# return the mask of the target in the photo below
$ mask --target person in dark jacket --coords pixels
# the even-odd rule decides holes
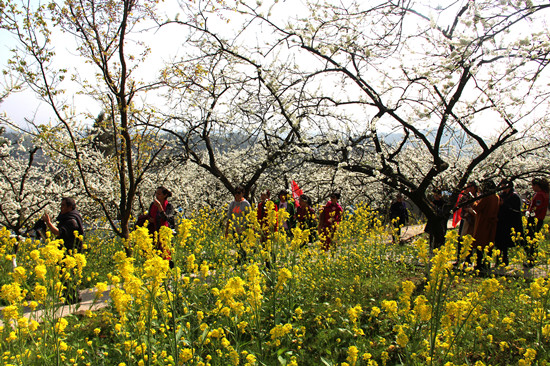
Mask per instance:
[[[50,216],[46,213],[41,217],[52,234],[63,241],[63,246],[69,251],[78,252],[82,250],[82,242],[80,238],[84,233],[82,218],[80,214],[76,209],[76,204],[73,198],[65,197],[61,199],[60,213],[57,217],[57,227],[52,223]],[[64,279],[63,294],[65,304],[74,304],[81,301],[78,290],[78,286]]]
[[[449,209],[448,204],[444,198],[442,190],[436,187],[433,191],[433,197],[430,203],[434,210],[439,220],[433,221],[428,220],[424,230],[429,235],[430,251],[438,248],[445,243],[445,236],[447,228],[447,221],[449,213]]]
[[[296,225],[294,218],[296,209],[294,202],[288,199],[290,196],[286,190],[281,190],[278,195],[278,199],[275,203],[278,209],[278,210],[285,209],[289,216],[286,220],[281,222],[281,224],[288,236],[289,235],[293,235],[291,231]]]
[[[299,198],[299,205],[296,209],[295,217],[296,227],[302,230],[310,229],[309,243],[313,243],[315,239],[315,235],[316,231],[314,230],[317,226],[317,221],[315,211],[312,206],[312,198],[305,194],[302,194]],[[306,245],[304,243],[302,246]]]
[[[403,196],[400,193],[396,195],[394,202],[390,205],[389,215],[390,221],[393,225],[395,229],[394,233],[392,234],[393,242],[395,243],[400,241],[401,231],[401,227],[406,225],[408,221],[408,213],[406,205],[403,200]]]
[[[521,208],[521,204],[522,204],[520,196],[514,191],[513,182],[506,180],[502,180],[498,187],[503,190],[499,193],[500,201],[500,205],[498,213],[498,219],[495,240],[495,246],[500,252],[499,261],[501,260],[507,267],[509,263],[508,254],[508,250],[515,245],[512,229],[514,233],[521,235],[523,238],[523,228]]]
[[[80,237],[84,234],[82,218],[80,214],[76,209],[76,204],[74,198],[65,197],[61,199],[60,213],[57,217],[57,227],[52,223],[51,219],[47,213],[44,214],[42,218],[51,232],[59,239],[63,240],[63,244],[66,249],[69,250],[81,251],[82,247],[82,242],[75,234],[76,231]]]

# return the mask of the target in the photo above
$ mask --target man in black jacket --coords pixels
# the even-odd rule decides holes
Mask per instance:
[[[51,232],[59,239],[63,239],[63,244],[67,251],[73,251],[78,252],[82,250],[82,242],[78,236],[83,235],[83,227],[81,215],[76,209],[76,204],[73,198],[64,197],[61,201],[60,209],[60,213],[57,218],[57,226],[53,225],[49,216],[46,212],[42,218]],[[63,296],[65,299],[65,304],[74,304],[81,301],[78,290],[78,286],[66,280],[64,282]]]
[[[524,236],[523,227],[521,207],[522,203],[520,196],[514,190],[513,182],[504,179],[499,183],[499,188],[503,190],[499,193],[500,201],[500,206],[498,214],[497,231],[496,230],[495,244],[496,248],[500,250],[500,255],[497,260],[497,263],[503,262],[505,266],[509,266],[508,252],[509,248],[514,247],[516,244],[515,240],[517,235]],[[515,234],[516,232],[516,237],[512,236],[512,228]]]
[[[76,231],[79,235],[83,235],[83,225],[81,215],[76,209],[75,199],[66,197],[61,199],[60,213],[57,218],[57,227],[53,225],[48,214],[44,214],[42,217],[49,229],[58,239],[62,239],[65,247],[68,250],[72,250],[81,251],[82,247],[82,243],[80,239],[74,235]]]

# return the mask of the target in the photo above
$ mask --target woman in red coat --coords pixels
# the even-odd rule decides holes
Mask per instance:
[[[482,185],[481,190],[484,197],[474,203],[472,208],[475,213],[475,217],[474,232],[473,236],[475,240],[473,245],[476,248],[477,258],[476,268],[482,273],[488,271],[489,268],[488,263],[484,258],[484,250],[489,244],[494,243],[495,239],[498,219],[498,213],[500,205],[500,200],[496,193],[496,186],[493,181],[487,180]]]
[[[322,249],[326,251],[330,248],[335,232],[339,223],[341,222],[343,210],[338,201],[340,197],[340,193],[335,192],[330,195],[330,200],[323,208],[320,215],[318,230],[322,243]]]
[[[544,178],[534,178],[531,183],[533,191],[535,193],[531,200],[528,211],[526,212],[527,220],[527,237],[528,237],[526,249],[527,261],[524,266],[528,268],[533,267],[535,263],[536,255],[538,251],[538,244],[535,238],[537,233],[540,232],[543,226],[543,222],[547,212],[549,204],[549,182]]]

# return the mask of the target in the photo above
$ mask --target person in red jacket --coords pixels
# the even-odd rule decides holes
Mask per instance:
[[[331,245],[335,233],[338,225],[341,222],[343,210],[341,206],[338,202],[340,198],[340,193],[333,192],[330,197],[330,201],[325,205],[320,213],[320,217],[319,221],[318,230],[321,240],[323,250],[328,251]]]
[[[155,248],[164,259],[171,260],[171,254],[169,248],[165,247],[159,238],[158,234],[162,226],[170,228],[174,228],[174,209],[172,204],[167,201],[173,195],[167,188],[160,186],[155,190],[153,201],[149,207],[148,213],[140,215],[136,223],[136,226],[144,226],[146,221],[148,223],[147,228],[153,237],[154,245]]]
[[[534,178],[532,181],[532,188],[535,193],[530,203],[528,211],[526,212],[527,220],[527,244],[526,248],[527,260],[526,267],[533,267],[537,250],[537,243],[534,239],[537,233],[540,232],[543,226],[543,222],[547,212],[549,203],[549,182],[544,178]]]

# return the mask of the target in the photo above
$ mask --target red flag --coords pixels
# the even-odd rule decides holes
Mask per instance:
[[[462,218],[461,215],[462,208],[458,208],[453,214],[452,225],[453,228],[455,228]],[[461,198],[463,195],[464,194],[460,193],[457,200],[457,206],[459,202],[460,202]]]
[[[292,196],[295,201],[297,201],[299,197],[303,194],[303,192],[299,187],[297,183],[293,180],[292,181]]]

